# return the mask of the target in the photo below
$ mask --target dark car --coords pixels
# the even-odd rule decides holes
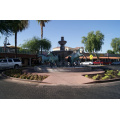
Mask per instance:
[[[117,62],[112,62],[112,65],[120,65],[120,61],[115,61]]]

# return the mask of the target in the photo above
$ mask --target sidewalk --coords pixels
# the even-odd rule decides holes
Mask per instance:
[[[95,81],[93,80],[85,77],[82,75],[88,74],[92,74],[101,73],[104,71],[99,71],[85,72],[57,72],[53,73],[55,72],[49,73],[41,73],[33,72],[33,70],[27,69],[26,71],[31,73],[33,74],[44,75],[48,75],[49,77],[42,81],[43,82],[39,84],[44,85],[79,85],[89,83]]]

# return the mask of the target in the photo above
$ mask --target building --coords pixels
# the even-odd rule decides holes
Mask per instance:
[[[84,47],[77,47],[73,48],[65,46],[65,50],[67,51],[71,51],[75,52],[76,50],[80,49],[80,53],[84,53]],[[54,50],[52,51],[60,51],[60,47],[56,47],[52,49]]]
[[[96,54],[83,53],[83,56],[79,57],[81,59],[81,61],[90,61],[90,55],[92,55],[93,56],[92,61],[96,61],[99,58],[99,60],[102,60],[102,61],[111,61],[111,62],[114,62],[114,61],[120,61],[120,54],[109,54],[109,53],[97,53],[97,56],[96,56]],[[98,57],[97,56],[98,56]]]
[[[17,47],[17,58],[18,58],[22,61],[22,65],[25,66],[31,65],[30,66],[33,64],[34,64],[34,59],[36,58],[36,54],[26,50],[22,50],[21,52],[20,47]],[[10,47],[7,46],[6,48],[2,46],[0,48],[0,59],[7,58],[15,58],[15,46],[8,46]]]

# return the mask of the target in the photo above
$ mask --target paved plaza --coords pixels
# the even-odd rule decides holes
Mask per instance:
[[[63,72],[59,73],[41,73],[44,74],[50,75],[48,78],[43,81],[43,83],[33,82],[28,81],[24,80],[8,78],[3,77],[0,73],[0,99],[119,99],[120,97],[120,81],[113,82],[99,83],[91,83],[89,82],[94,81],[83,76],[82,75],[86,73],[87,75],[87,72],[83,72],[77,73],[69,72],[67,73]],[[95,74],[95,72],[104,72],[102,71],[94,71]],[[93,72],[89,72],[89,73],[93,73]],[[85,84],[88,83],[89,83],[91,84]]]

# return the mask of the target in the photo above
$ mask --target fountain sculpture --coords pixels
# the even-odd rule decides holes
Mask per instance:
[[[58,55],[58,61],[61,65],[62,66],[66,65],[65,64],[65,57],[66,57],[74,52],[72,51],[68,50],[70,51],[65,50],[65,44],[68,42],[64,40],[64,37],[61,37],[61,41],[58,41],[58,42],[60,45],[60,51],[53,51],[51,52],[55,55]]]
[[[92,69],[89,67],[80,67],[82,66],[76,67],[66,67],[65,63],[67,62],[65,59],[65,57],[69,56],[71,60],[71,64],[72,63],[77,59],[79,59],[80,55],[81,57],[82,55],[80,52],[80,50],[77,50],[76,53],[73,53],[73,51],[67,50],[65,50],[65,44],[68,42],[64,40],[64,37],[61,37],[61,40],[57,42],[60,44],[60,51],[52,51],[49,55],[49,57],[46,57],[46,61],[47,60],[51,63],[52,61],[52,63],[56,61],[58,62],[56,64],[58,65],[55,67],[51,67],[51,68],[47,66],[35,66],[34,69],[35,71],[40,72],[78,72],[83,71],[81,72],[85,71],[89,71]]]

